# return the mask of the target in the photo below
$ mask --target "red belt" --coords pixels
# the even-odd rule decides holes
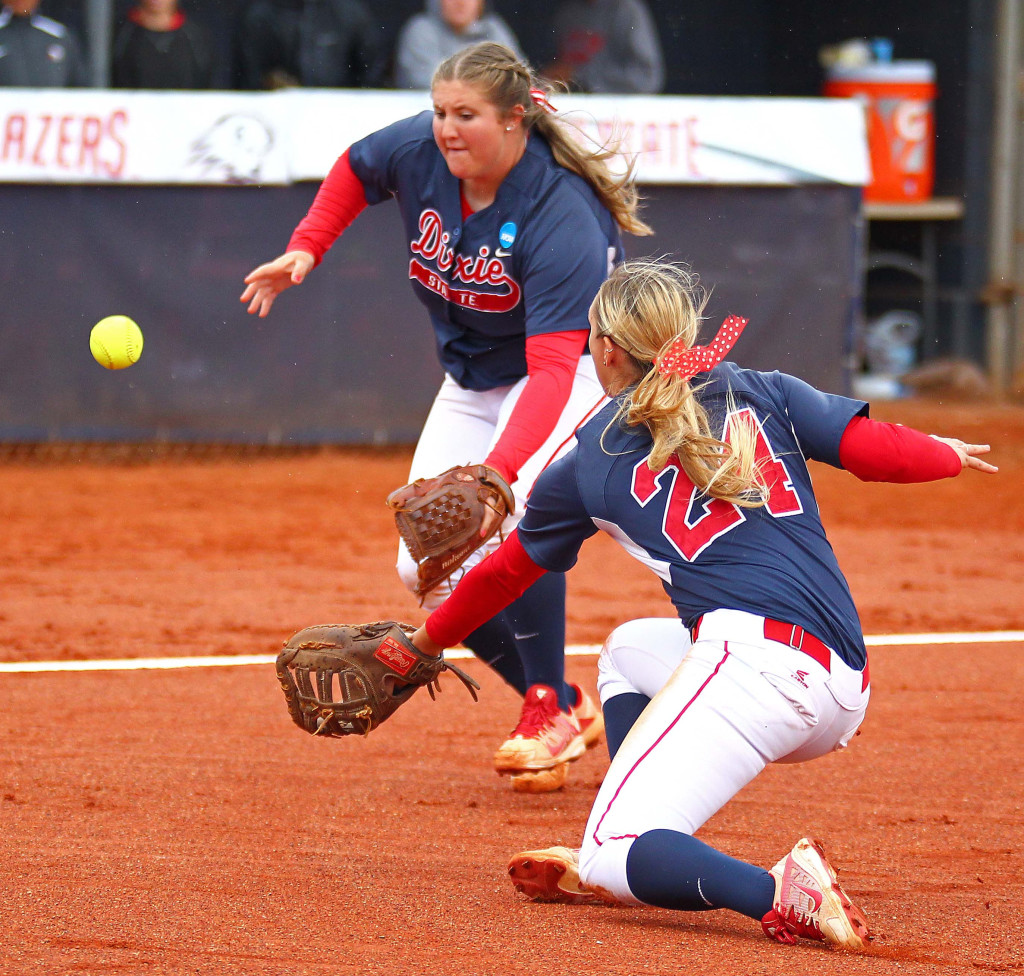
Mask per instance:
[[[778,642],[805,653],[821,665],[826,671],[831,672],[831,649],[821,641],[800,626],[765,618],[763,631],[765,639]],[[867,688],[870,680],[867,658],[865,660],[862,681],[862,690]],[[697,639],[702,618],[700,618],[691,630],[693,641]]]

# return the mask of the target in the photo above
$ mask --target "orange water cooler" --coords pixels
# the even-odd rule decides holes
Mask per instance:
[[[872,173],[871,181],[865,188],[864,199],[875,202],[899,202],[924,200],[931,197],[934,183],[934,116],[933,105],[936,92],[934,63],[922,60],[898,60],[854,66],[833,66],[829,71],[823,94],[828,97],[856,97],[864,103],[867,115],[867,131]]]

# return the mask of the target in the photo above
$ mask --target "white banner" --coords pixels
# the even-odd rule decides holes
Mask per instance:
[[[322,179],[345,148],[369,132],[431,107],[427,92],[324,90],[299,89],[264,93],[0,89],[0,182],[167,184],[279,184]],[[555,106],[597,143],[615,142],[636,160],[636,175],[640,183],[778,185],[820,182],[863,185],[871,178],[863,108],[853,99],[828,99],[565,95],[555,99]]]

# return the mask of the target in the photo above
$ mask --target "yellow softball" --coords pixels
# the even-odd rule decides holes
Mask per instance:
[[[122,315],[111,315],[102,319],[93,327],[90,337],[90,350],[98,363],[108,369],[123,369],[137,362],[143,350],[143,335],[137,324],[129,317]]]

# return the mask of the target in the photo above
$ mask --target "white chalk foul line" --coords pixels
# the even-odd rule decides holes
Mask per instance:
[[[101,671],[161,670],[192,668],[261,665],[274,662],[275,655],[246,655],[224,656],[166,658],[114,659],[0,663],[0,673],[80,672]]]
[[[901,646],[935,644],[1007,643],[1024,641],[1024,631],[996,631],[992,632],[915,634],[866,636],[865,641],[866,646]]]
[[[210,667],[224,667],[273,664],[276,655],[256,655],[88,660],[36,662],[0,662],[0,673],[86,672],[101,671],[161,670]],[[870,647],[954,644],[1024,642],[1024,631],[993,631],[995,632],[911,634],[866,636],[865,643]],[[600,651],[600,644],[567,646],[566,654],[570,656],[596,656]],[[474,656],[468,650],[457,648],[445,653],[448,660],[470,659]]]

